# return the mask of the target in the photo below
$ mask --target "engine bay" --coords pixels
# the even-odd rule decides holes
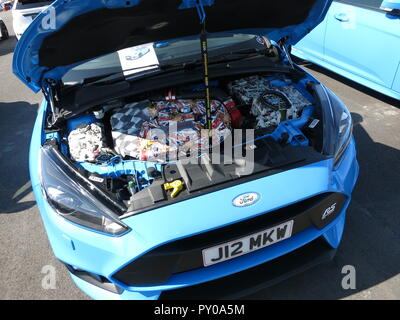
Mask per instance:
[[[210,139],[206,127],[206,105],[204,97],[204,85],[196,83],[166,90],[157,90],[125,99],[111,101],[67,121],[61,137],[61,151],[87,178],[107,192],[113,198],[124,204],[130,212],[140,211],[155,205],[182,198],[206,188],[235,180],[244,176],[239,170],[244,162],[226,151],[226,147],[234,138],[234,131],[240,131],[245,135],[246,130],[254,130],[251,138],[244,137],[239,144],[232,144],[231,149],[240,149],[242,154],[250,150],[254,152],[254,163],[253,174],[285,166],[304,160],[305,154],[311,150],[316,153],[320,138],[318,133],[320,120],[313,95],[306,87],[306,79],[300,81],[282,74],[254,75],[229,79],[215,80],[210,83],[212,134]],[[211,159],[209,150],[219,150],[223,161],[215,164]],[[182,164],[181,158],[195,158],[201,161]]]

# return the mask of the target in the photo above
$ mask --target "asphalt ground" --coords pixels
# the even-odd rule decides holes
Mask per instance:
[[[245,298],[252,299],[400,299],[400,196],[400,103],[343,78],[326,70],[313,65],[304,66],[341,98],[347,105],[352,113],[355,124],[354,133],[357,144],[360,175],[348,213],[347,222],[342,243],[334,260]],[[42,98],[41,94],[35,95],[13,75],[11,66],[16,39],[13,33],[10,12],[0,12],[0,16],[5,22],[12,38],[0,43],[0,299],[87,299],[88,297],[75,287],[63,265],[54,258],[36,206],[29,179],[28,164],[29,143],[37,109]],[[354,266],[356,273],[355,288],[346,289],[342,288],[343,266]],[[46,280],[50,269],[55,271],[55,282],[49,284]]]

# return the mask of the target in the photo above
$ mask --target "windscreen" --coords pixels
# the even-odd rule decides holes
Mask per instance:
[[[77,66],[69,71],[62,79],[64,85],[73,85],[81,82],[88,78],[99,77],[118,72],[131,75],[137,73],[150,69],[156,69],[168,65],[176,65],[198,61],[201,57],[200,50],[200,42],[198,37],[193,37],[189,38],[147,44],[121,50],[92,60]],[[227,53],[249,49],[264,49],[263,37],[252,34],[230,34],[226,34],[210,35],[208,40],[209,52],[209,56],[211,60],[216,56]]]

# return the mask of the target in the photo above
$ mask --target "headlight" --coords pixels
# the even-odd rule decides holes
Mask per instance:
[[[124,208],[119,204],[108,197],[105,193],[74,169],[63,157],[54,145],[46,143],[41,149],[40,156],[40,176],[42,189],[47,200],[51,207],[61,216],[75,223],[94,230],[111,235],[120,235],[130,230],[124,223],[119,220],[116,212],[122,213]]]
[[[325,89],[332,108],[332,130],[333,134],[329,137],[325,137],[329,140],[328,143],[334,152],[334,161],[335,165],[339,162],[342,156],[346,150],[348,146],[352,136],[353,124],[351,115],[347,108],[339,98],[333,93],[329,90]]]

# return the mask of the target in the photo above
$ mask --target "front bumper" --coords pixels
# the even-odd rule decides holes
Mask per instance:
[[[182,297],[187,298],[196,297],[199,290],[208,291],[208,295],[199,297],[214,298],[213,294],[219,292],[215,288],[229,288],[224,292],[220,292],[220,297],[229,298],[241,293],[246,294],[303,270],[315,264],[331,259],[340,242],[344,227],[346,210],[351,199],[351,194],[358,176],[358,169],[354,140],[352,140],[338,167],[334,168],[332,159],[323,161],[228,188],[124,219],[125,223],[131,227],[132,231],[120,237],[112,237],[89,231],[71,223],[56,214],[47,203],[43,197],[39,182],[37,156],[40,143],[36,143],[34,131],[31,148],[30,165],[31,179],[36,200],[55,256],[70,268],[72,278],[78,287],[87,294],[96,299],[152,299]],[[116,273],[133,262],[165,245],[210,232],[249,220],[292,205],[301,201],[326,193],[339,193],[345,195],[346,200],[341,210],[329,224],[321,229],[311,225],[288,239],[271,246],[207,268],[202,267],[172,274],[161,282],[136,285],[118,280]],[[232,199],[242,193],[255,191],[261,195],[260,201],[250,207],[238,208],[231,206]],[[266,275],[264,280],[257,277],[257,283],[245,280],[248,273]],[[244,288],[234,288],[226,285],[226,281],[239,284],[247,283]],[[35,131],[40,132],[40,126],[36,126]]]

